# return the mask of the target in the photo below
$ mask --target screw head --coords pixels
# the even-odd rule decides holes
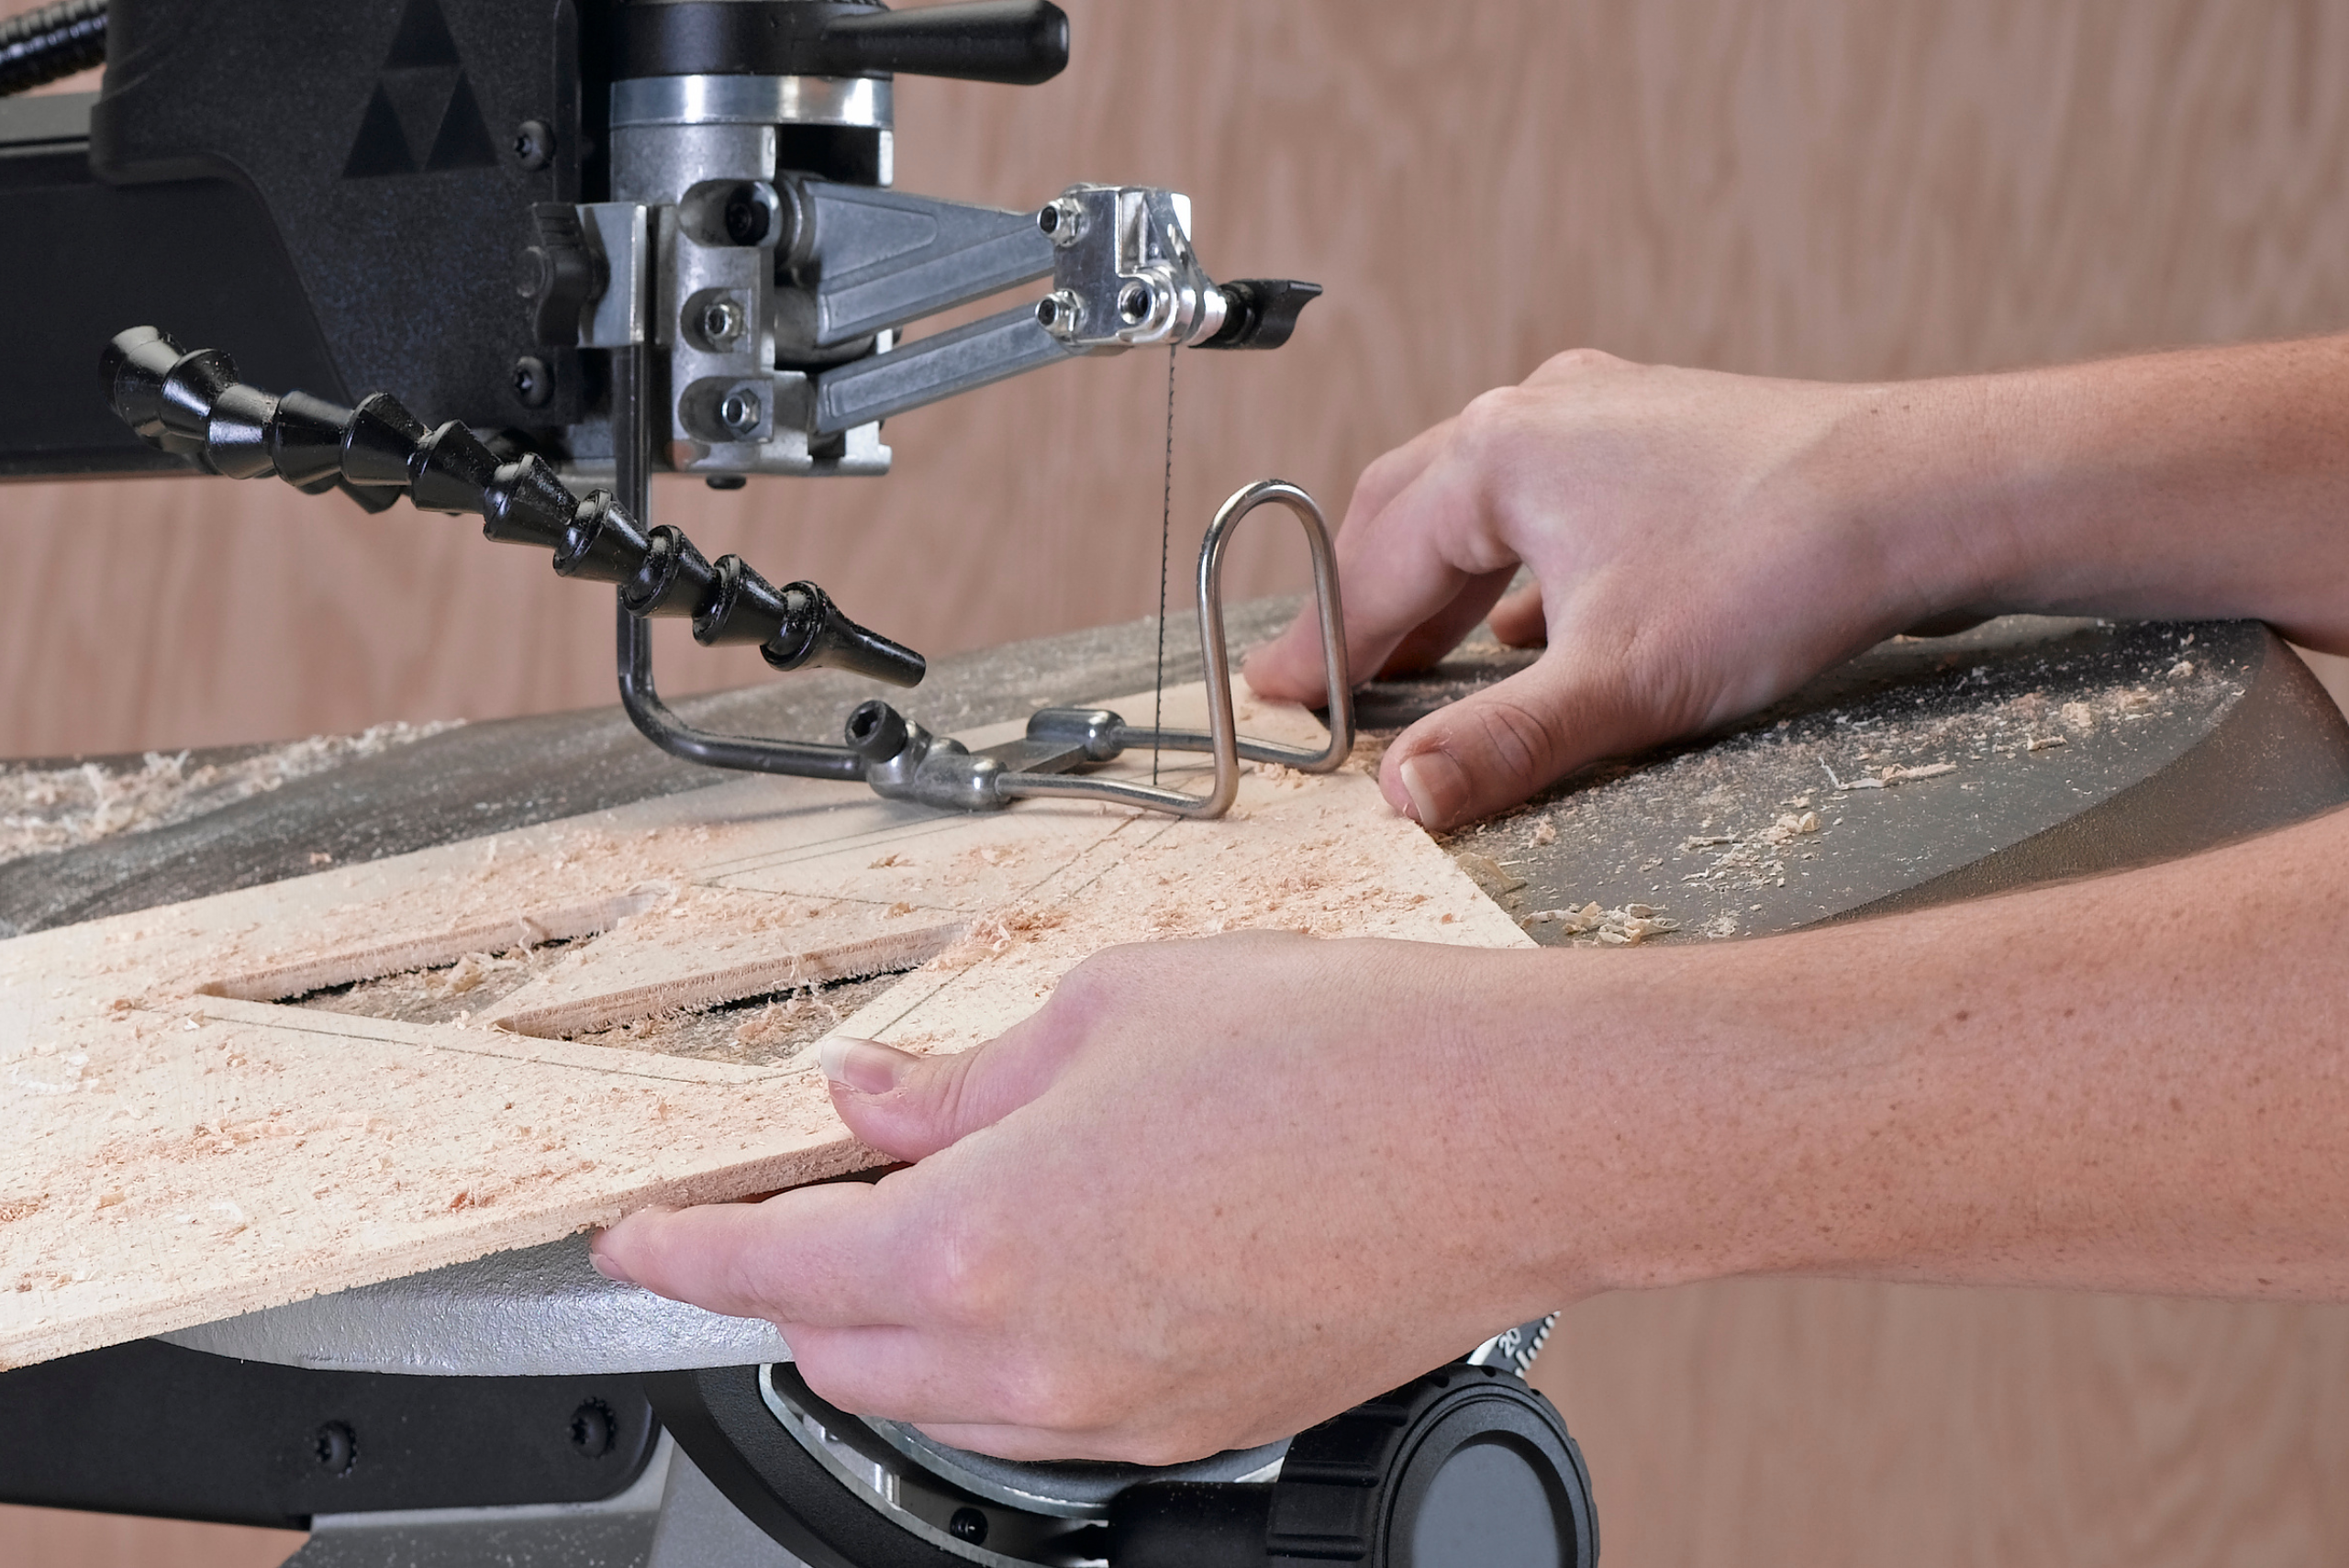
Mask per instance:
[[[1121,318],[1130,326],[1137,326],[1147,320],[1155,303],[1155,290],[1147,281],[1136,280],[1126,284],[1119,294],[1119,306]]]
[[[988,1522],[985,1515],[976,1508],[966,1507],[956,1510],[949,1521],[950,1531],[958,1539],[974,1545],[983,1544],[988,1533]]]
[[[599,1459],[612,1451],[617,1440],[617,1423],[611,1409],[600,1400],[590,1400],[581,1405],[573,1414],[568,1428],[570,1441],[576,1451],[588,1459]]]
[[[723,210],[723,225],[729,239],[737,247],[756,247],[766,239],[772,224],[768,209],[759,199],[755,188],[745,185],[737,188],[729,195]]]
[[[545,407],[553,398],[554,379],[551,368],[539,357],[527,355],[516,360],[512,373],[512,384],[517,400],[526,408]]]
[[[719,405],[718,413],[720,421],[729,431],[739,437],[746,437],[755,430],[763,417],[763,402],[755,392],[746,388],[739,388],[729,393]]]
[[[338,1477],[349,1474],[355,1466],[358,1455],[354,1433],[348,1424],[337,1421],[325,1424],[317,1431],[312,1449],[315,1459],[321,1469]]]
[[[729,297],[710,302],[700,312],[697,325],[700,336],[713,347],[721,350],[729,348],[742,337],[746,325],[745,315],[740,304]]]
[[[517,129],[512,143],[512,152],[519,167],[528,172],[543,170],[552,160],[554,142],[551,128],[544,122],[533,119],[523,122]]]

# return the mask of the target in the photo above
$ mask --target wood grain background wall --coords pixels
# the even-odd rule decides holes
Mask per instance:
[[[1193,193],[1211,267],[1319,278],[1330,295],[1281,355],[1188,358],[1182,365],[1175,506],[1191,538],[1223,492],[1277,472],[1341,504],[1361,464],[1473,395],[1578,342],[1642,358],[1799,376],[1910,376],[2349,326],[2349,10],[2310,0],[1188,0],[1178,6],[1072,0],[1076,60],[1062,81],[1034,91],[908,82],[901,95],[900,180],[908,188],[1026,206],[1077,177],[1163,182]],[[2304,1564],[2349,1553],[2349,1310],[1798,1283],[1744,1283],[1597,1301],[1571,1312],[1540,1375],[1584,1440],[1598,1486],[1610,1563]],[[0,489],[1,754],[175,746],[349,728],[392,717],[482,717],[607,701],[607,603],[553,580],[540,559],[483,547],[464,525],[398,512],[375,520],[272,486],[151,481]],[[856,612],[935,652],[1137,615],[1153,600],[1163,361],[1133,359],[1067,367],[892,423],[900,470],[885,483],[661,492],[662,516],[774,572],[819,579]],[[0,1558],[95,1567],[189,1540],[40,1520],[0,1542]],[[679,646],[663,650],[677,690],[756,679],[756,666]],[[1263,550],[1237,563],[1236,589],[1297,582],[1297,564]],[[285,1537],[213,1542],[220,1564],[283,1555]],[[38,308],[39,280],[8,278],[0,309]]]

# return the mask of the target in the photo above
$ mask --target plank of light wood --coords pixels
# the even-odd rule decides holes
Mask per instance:
[[[1106,945],[1241,926],[1500,946],[1530,941],[1419,828],[1392,816],[1367,773],[1352,764],[1326,777],[1256,769],[1227,818],[1204,824],[1074,802],[1032,802],[987,817],[943,816],[875,797],[861,784],[749,778],[597,816],[0,943],[0,1117],[15,1132],[0,1181],[0,1366],[30,1362],[553,1239],[651,1202],[720,1201],[832,1175],[872,1162],[834,1117],[810,1048],[777,1064],[733,1062],[573,1041],[565,1036],[847,975],[912,971],[840,1028],[926,1051],[964,1050],[1031,1013],[1066,968]],[[476,1017],[429,1026],[286,1006],[284,999],[518,943],[572,938],[576,951]],[[1249,732],[1317,744],[1323,732],[1303,710],[1241,702]],[[1204,722],[1198,688],[1168,694],[1170,724]]]

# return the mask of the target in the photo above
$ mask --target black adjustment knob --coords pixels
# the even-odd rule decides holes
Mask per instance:
[[[532,206],[539,243],[525,250],[518,260],[514,280],[517,293],[529,302],[535,339],[540,345],[565,347],[577,343],[582,318],[590,304],[600,297],[607,285],[607,271],[590,247],[575,206],[551,203]]]
[[[619,75],[625,77],[716,74],[865,76],[901,73],[1026,85],[1047,82],[1066,68],[1070,34],[1066,14],[1047,0],[975,0],[896,12],[855,0],[631,0],[620,12]]]
[[[1291,1442],[1275,1483],[1250,1485],[1148,1483],[1122,1491],[1111,1505],[1108,1562],[1113,1568],[1319,1568],[1341,1562],[1366,1568],[1596,1568],[1598,1541],[1588,1477],[1578,1449],[1551,1403],[1508,1372],[1455,1363],[1300,1434]]]
[[[1324,293],[1319,284],[1297,280],[1239,280],[1219,285],[1230,307],[1224,326],[1212,337],[1197,347],[1227,350],[1273,350],[1288,342],[1306,306]]]

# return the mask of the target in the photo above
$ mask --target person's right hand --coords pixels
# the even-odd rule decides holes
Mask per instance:
[[[1894,430],[1916,428],[1920,404],[1982,383],[1847,387],[1635,364],[1580,350],[1551,360],[1521,386],[1492,392],[1364,471],[1338,539],[1351,666],[1357,680],[1431,664],[1486,617],[1505,643],[1548,648],[1532,667],[1420,720],[1386,751],[1380,784],[1391,806],[1430,828],[1446,828],[1516,804],[1582,763],[1707,729],[1777,700],[1820,670],[1897,631],[1966,610],[1985,595],[2006,529],[1951,528]],[[1312,609],[1247,663],[1246,677],[1260,695],[1316,703],[1325,697],[1318,628]],[[1531,569],[1534,587],[1501,597],[1520,565]]]

